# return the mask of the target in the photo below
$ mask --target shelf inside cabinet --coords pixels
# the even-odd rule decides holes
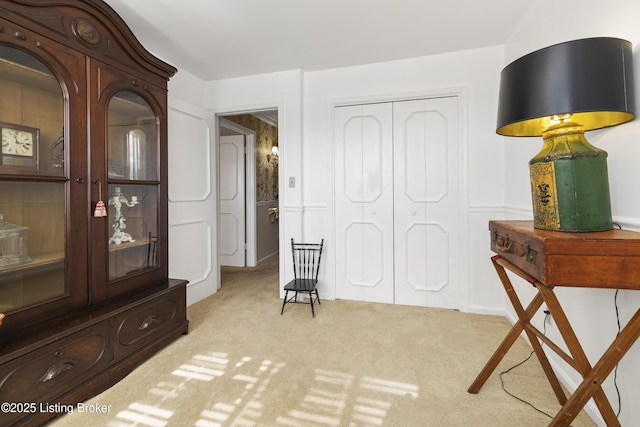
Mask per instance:
[[[129,249],[143,247],[156,244],[156,241],[152,240],[145,239],[141,239],[133,242],[126,242],[119,244],[109,244],[109,252],[119,251]]]
[[[45,69],[37,69],[36,67],[41,68],[37,62],[31,60],[33,68],[19,63],[21,59],[16,59],[15,62],[3,56],[0,60],[0,74],[3,78],[21,83],[39,89],[54,93],[60,92],[60,85],[53,75]]]
[[[27,263],[4,268],[0,268],[0,275],[3,275],[13,273],[19,273],[38,270],[58,265],[64,263],[65,254],[64,251],[57,251],[41,254],[31,255],[31,261]]]

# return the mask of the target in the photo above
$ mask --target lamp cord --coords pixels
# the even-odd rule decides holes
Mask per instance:
[[[618,410],[616,414],[616,418],[619,418],[621,411],[621,394],[617,382],[617,377],[619,364],[615,365],[613,381],[617,396],[618,406]],[[614,305],[615,309],[617,326],[618,330],[616,336],[620,334],[621,330],[620,316],[619,314],[618,299],[619,289],[616,289],[614,296]],[[617,223],[612,223],[616,228],[620,230],[622,229],[621,225]]]
[[[621,394],[617,382],[617,377],[619,364],[616,364],[614,371],[614,376],[613,381],[614,385],[617,395],[618,406],[618,410],[616,414],[616,418],[619,418],[621,411]],[[621,330],[621,326],[620,319],[618,303],[618,297],[619,289],[616,289],[614,297],[614,302],[616,317],[618,331],[616,336],[620,334]]]
[[[538,408],[530,402],[523,399],[508,391],[505,385],[503,376],[518,367],[522,365],[530,359],[536,351],[532,351],[525,359],[504,371],[499,374],[503,391],[513,398],[529,406],[538,412],[552,419],[555,417],[542,410]],[[547,320],[550,315],[549,311],[545,310],[545,317],[543,321],[543,335],[546,335],[546,324]],[[542,347],[545,343],[541,343]]]

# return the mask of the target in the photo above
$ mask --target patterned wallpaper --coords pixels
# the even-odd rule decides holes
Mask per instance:
[[[257,189],[256,198],[258,202],[278,200],[278,162],[269,162],[267,157],[271,155],[272,146],[278,146],[278,128],[268,124],[249,114],[243,114],[241,115],[225,116],[225,118],[255,131],[256,135],[256,171]]]

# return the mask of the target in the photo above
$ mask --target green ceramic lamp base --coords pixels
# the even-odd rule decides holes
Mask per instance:
[[[569,123],[565,123],[559,126],[549,128],[543,135],[544,144],[542,149],[529,163],[535,228],[549,230],[576,232],[600,231],[612,229],[612,220],[607,165],[607,152],[591,145],[584,137],[584,131],[581,126]]]

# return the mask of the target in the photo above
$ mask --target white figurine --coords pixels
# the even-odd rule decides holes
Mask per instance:
[[[114,244],[118,245],[124,242],[133,242],[135,241],[130,234],[124,232],[126,219],[122,215],[121,209],[123,204],[129,207],[132,207],[138,204],[137,196],[132,196],[130,202],[122,193],[120,187],[115,187],[113,196],[109,199],[108,204],[114,206],[115,210],[115,220],[113,225],[114,231],[112,236],[109,240],[109,244]]]

